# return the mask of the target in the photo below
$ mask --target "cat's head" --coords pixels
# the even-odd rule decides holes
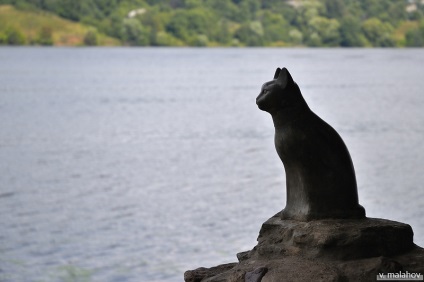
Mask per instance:
[[[274,79],[270,81],[263,84],[261,91],[259,95],[256,99],[256,103],[261,110],[266,111],[272,114],[273,113],[284,109],[298,106],[306,104],[302,96],[299,88],[292,78],[290,74],[286,68],[281,69],[277,68],[276,73],[275,71]]]

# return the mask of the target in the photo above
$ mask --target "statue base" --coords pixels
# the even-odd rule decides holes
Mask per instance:
[[[272,257],[284,255],[298,255],[309,258],[316,258],[339,259],[343,260],[350,259],[365,258],[379,256],[389,256],[405,252],[409,250],[414,246],[413,241],[413,232],[411,227],[406,224],[387,220],[368,218],[355,220],[349,219],[336,219],[318,220],[306,222],[302,222],[291,220],[282,220],[277,215],[268,220],[263,224],[258,237],[258,244],[252,251],[258,258],[265,257]]]
[[[375,281],[378,274],[400,272],[419,273],[424,274],[424,249],[417,246],[413,243],[413,232],[411,227],[407,224],[381,219],[366,218],[362,219],[331,219],[303,222],[292,220],[283,220],[277,215],[268,220],[263,224],[258,237],[258,243],[252,250],[237,254],[238,263],[223,265],[211,268],[201,268],[186,272],[184,276],[185,282],[202,281],[207,282],[230,281],[235,282],[247,281],[251,282],[286,281]]]

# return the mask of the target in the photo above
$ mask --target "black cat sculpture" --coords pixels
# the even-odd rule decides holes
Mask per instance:
[[[353,164],[347,148],[338,133],[329,125],[310,110],[302,95],[298,86],[294,81],[286,68],[277,68],[273,80],[263,84],[261,91],[256,100],[259,109],[268,112],[272,115],[275,128],[275,146],[278,154],[284,165],[286,176],[287,198],[286,206],[281,213],[281,218],[303,221],[330,218],[365,218],[365,210],[358,202],[357,186]]]

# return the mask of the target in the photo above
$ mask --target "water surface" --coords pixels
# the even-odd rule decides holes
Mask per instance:
[[[2,226],[0,232],[0,281],[61,281],[75,276],[92,281],[181,281],[184,270],[236,261],[235,253],[253,248],[261,223],[285,206],[285,180],[283,167],[273,147],[273,124],[269,115],[256,109],[255,99],[263,82],[271,80],[276,67],[286,66],[300,86],[310,107],[338,131],[348,146],[356,169],[360,202],[366,208],[368,217],[380,217],[409,223],[414,228],[416,244],[424,246],[424,173],[424,81],[423,77],[424,49],[252,49],[100,48],[0,48],[0,210]]]

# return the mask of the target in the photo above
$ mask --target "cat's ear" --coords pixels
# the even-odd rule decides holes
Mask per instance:
[[[279,73],[277,81],[281,84],[282,87],[286,87],[286,86],[294,83],[294,82],[290,74],[286,68],[283,68]]]
[[[277,68],[274,75],[274,79],[277,79],[281,70],[280,68]]]

